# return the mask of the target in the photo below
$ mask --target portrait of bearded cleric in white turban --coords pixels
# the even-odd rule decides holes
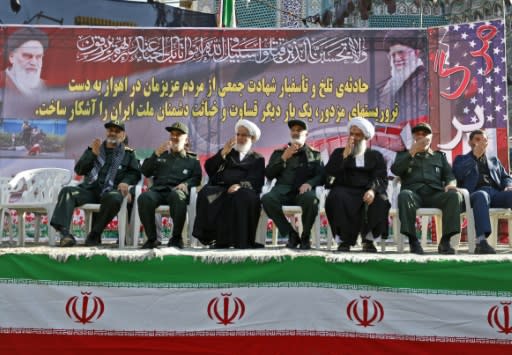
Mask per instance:
[[[37,101],[39,96],[44,93],[46,86],[45,82],[41,77],[43,66],[43,59],[49,42],[48,37],[45,33],[38,29],[34,28],[22,28],[8,35],[3,50],[4,62],[6,66],[0,73],[0,86],[2,93],[1,100],[1,108],[2,117],[9,118],[15,117],[20,118],[35,118],[34,107],[29,103]]]
[[[388,108],[391,110],[398,108],[398,115],[395,123],[416,119],[428,114],[427,102],[427,73],[423,56],[426,45],[426,38],[423,38],[421,33],[416,31],[389,31],[384,39],[384,47],[387,51],[387,56],[389,60],[390,69],[388,78],[377,85],[377,93],[378,107],[383,110]]]

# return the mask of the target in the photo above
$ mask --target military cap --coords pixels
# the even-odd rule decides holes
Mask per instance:
[[[428,133],[428,134],[432,134],[432,130],[431,126],[427,123],[425,122],[421,122],[412,128],[411,132],[414,133],[418,131],[424,131]]]
[[[302,120],[294,119],[288,121],[288,126],[290,129],[294,126],[297,125],[301,126],[304,130],[308,130],[308,127],[306,122]]]
[[[107,128],[117,128],[123,131],[125,131],[125,126],[124,122],[118,121],[112,121],[105,123],[104,127]]]
[[[174,131],[178,131],[184,134],[188,134],[188,126],[181,122],[177,122],[172,125],[168,127],[166,127],[166,130],[170,132]]]

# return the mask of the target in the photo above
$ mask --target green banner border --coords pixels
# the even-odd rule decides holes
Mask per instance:
[[[172,256],[147,260],[143,262],[112,261],[104,256],[70,258],[65,263],[54,260],[46,255],[18,255],[8,254],[0,257],[0,279],[14,279],[103,283],[141,283],[210,284],[221,283],[232,284],[263,283],[329,283],[335,285],[349,285],[398,288],[486,291],[498,294],[512,292],[512,280],[511,263],[495,261],[472,263],[453,261],[446,261],[422,263],[411,262],[401,263],[385,260],[362,263],[330,263],[319,257],[284,258],[280,261],[275,260],[266,262],[247,261],[240,263],[208,264],[189,256]]]

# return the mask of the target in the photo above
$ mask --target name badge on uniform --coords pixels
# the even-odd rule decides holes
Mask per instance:
[[[186,174],[184,175],[188,174],[188,169],[184,169],[183,172],[183,174]]]

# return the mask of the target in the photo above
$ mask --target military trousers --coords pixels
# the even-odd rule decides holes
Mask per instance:
[[[90,190],[79,186],[66,186],[59,192],[58,201],[50,223],[57,231],[68,230],[72,221],[73,212],[76,207],[88,203],[100,203],[100,208],[99,212],[93,215],[92,227],[91,232],[97,234],[101,234],[109,222],[118,214],[123,200],[123,196],[119,191],[115,190],[105,193],[101,197],[99,188]]]
[[[275,185],[270,192],[264,195],[261,200],[263,208],[268,217],[277,225],[281,235],[285,236],[289,234],[292,229],[292,227],[288,221],[282,209],[282,205],[297,205],[301,207],[302,211],[302,217],[303,233],[309,236],[318,212],[319,201],[314,190],[309,191],[302,194],[298,194],[294,192],[290,192],[290,188],[285,185]]]
[[[155,211],[158,206],[163,205],[168,205],[170,209],[170,215],[173,221],[173,228],[172,237],[181,237],[186,218],[188,199],[188,194],[180,190],[175,189],[171,190],[157,191],[151,190],[143,193],[137,198],[139,217],[149,240],[157,240],[157,233],[155,219]]]
[[[398,196],[398,211],[401,224],[400,233],[410,237],[416,237],[416,210],[423,207],[428,208],[437,208],[442,210],[442,229],[443,237],[448,237],[460,233],[460,219],[461,207],[463,200],[462,194],[455,190],[450,190],[447,192],[430,189],[426,189],[414,191],[406,189],[402,189]]]

